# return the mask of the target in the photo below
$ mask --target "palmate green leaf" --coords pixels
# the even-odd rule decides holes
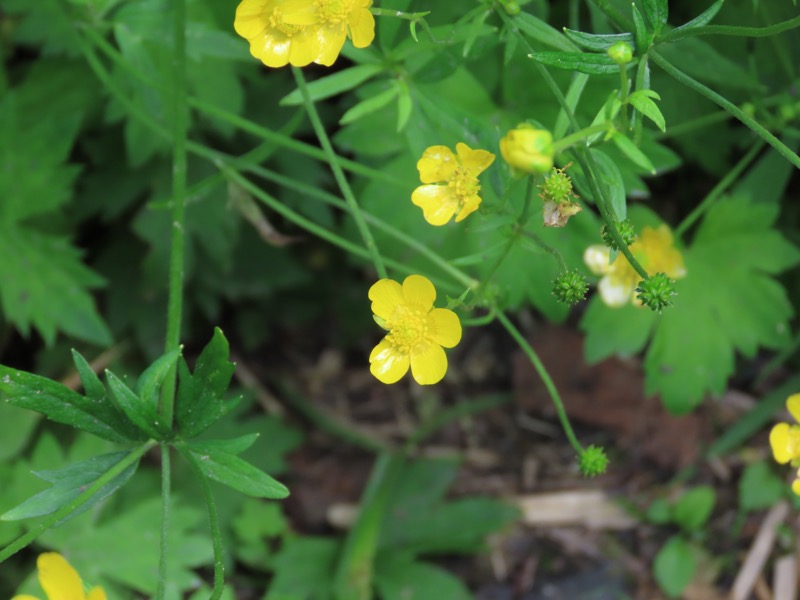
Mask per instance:
[[[224,396],[236,366],[229,361],[229,345],[221,329],[215,328],[212,338],[198,357],[193,375],[182,358],[179,364],[179,387],[176,402],[176,418],[181,435],[187,439],[194,438],[231,411],[238,404],[238,400],[226,400]]]
[[[286,498],[289,494],[289,490],[282,484],[248,462],[222,449],[222,444],[216,443],[193,442],[178,446],[186,458],[194,463],[205,476],[242,493],[258,498],[281,499]]]
[[[620,66],[606,54],[593,54],[577,52],[535,52],[528,56],[534,60],[544,65],[560,69],[579,72],[591,75],[605,75],[619,73]],[[634,58],[631,62],[626,65],[626,70],[638,63],[638,58]]]
[[[104,439],[116,442],[122,442],[132,439],[116,429],[116,423],[119,418],[105,420],[106,416],[96,408],[99,403],[96,399],[84,397],[59,383],[44,377],[0,365],[0,393],[5,401],[13,405],[42,413],[50,419],[96,435]]]
[[[327,600],[330,596],[333,585],[333,573],[341,545],[335,539],[315,537],[299,537],[288,539],[273,564],[275,575],[263,600],[307,600],[311,598],[318,600]]]
[[[51,487],[32,497],[0,516],[1,520],[12,521],[51,514],[79,496],[85,489],[127,456],[131,452],[123,451],[94,457],[57,471],[39,471],[33,473],[38,477],[53,484]],[[90,499],[69,515],[70,519],[88,510],[112,494],[129,480],[138,468],[138,460],[105,485]]]
[[[748,465],[745,469],[739,481],[739,506],[741,511],[745,512],[756,511],[770,508],[786,495],[787,487],[782,478],[778,476],[773,468],[774,463],[762,460]]]

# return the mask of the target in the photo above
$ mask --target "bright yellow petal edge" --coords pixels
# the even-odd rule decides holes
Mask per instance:
[[[769,438],[770,445],[772,450],[774,459],[781,464],[787,463],[793,458],[789,449],[789,436],[790,426],[786,423],[779,423],[773,427],[770,433]]]
[[[106,595],[102,587],[94,587],[89,593],[87,598],[84,592],[83,583],[78,573],[61,554],[53,552],[41,553],[37,559],[37,567],[40,584],[49,600],[106,600]],[[39,600],[35,597],[28,595],[17,595],[11,600]]]

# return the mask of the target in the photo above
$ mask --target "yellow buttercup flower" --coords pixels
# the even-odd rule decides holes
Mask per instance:
[[[98,586],[91,589],[87,595],[84,591],[83,582],[78,574],[62,555],[52,552],[40,554],[37,560],[37,565],[39,580],[48,600],[107,600],[104,590]],[[39,600],[35,597],[28,595],[17,595],[11,600]]]
[[[416,188],[412,194],[412,202],[423,209],[424,218],[432,225],[439,226],[446,224],[455,214],[455,221],[460,222],[479,207],[481,201],[478,175],[491,165],[495,158],[495,154],[479,149],[473,150],[463,143],[457,143],[455,156],[447,146],[438,145],[427,148],[417,164],[421,182],[425,184]]]
[[[369,9],[373,0],[243,0],[237,8],[234,26],[237,33],[249,41],[251,54],[269,67],[279,67],[289,64],[296,66],[305,66],[313,62],[327,66],[333,65],[349,35],[355,47],[360,48],[369,46],[374,38],[375,20]]]
[[[584,252],[584,261],[593,273],[603,276],[598,285],[598,290],[603,301],[610,307],[621,307],[630,301],[637,305],[641,305],[636,296],[635,290],[642,278],[623,255],[619,254],[613,263],[609,265],[610,249],[603,245],[592,245]],[[687,276],[682,254],[674,247],[671,231],[664,223],[656,229],[644,227],[641,235],[630,247],[630,251],[645,269],[650,273],[662,272],[674,280]]]
[[[784,423],[779,423],[772,428],[769,439],[774,458],[778,463],[783,464],[789,463],[796,468],[800,467],[800,425]],[[800,421],[800,393],[789,396],[786,404],[787,408],[796,421]],[[792,485],[792,489],[795,494],[800,495],[800,469]]]
[[[552,134],[546,130],[540,130],[527,123],[521,123],[515,129],[511,130],[501,139],[499,144],[502,156],[512,169],[514,173],[518,175],[522,173],[541,174],[546,173],[553,168],[553,159],[554,151]]]
[[[412,374],[417,383],[424,385],[437,383],[444,377],[448,364],[443,347],[452,348],[461,340],[462,330],[458,316],[452,310],[432,307],[436,297],[435,287],[428,279],[420,275],[409,275],[402,284],[390,279],[381,279],[371,287],[368,294],[375,321],[389,332],[370,354],[370,370],[377,379],[386,384],[395,383],[406,374],[410,366]]]

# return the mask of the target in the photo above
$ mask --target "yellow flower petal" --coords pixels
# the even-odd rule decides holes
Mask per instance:
[[[459,222],[463,220],[478,209],[481,203],[481,199],[478,195],[474,195],[465,200],[460,210],[456,216],[455,222]]]
[[[102,587],[97,586],[90,590],[89,594],[87,596],[87,600],[107,600],[106,595]]]
[[[315,0],[283,0],[280,4],[284,22],[289,24],[307,26],[313,25],[318,23],[320,19],[315,6]]]
[[[603,245],[591,245],[585,251],[583,257],[584,262],[593,274],[598,275],[606,274],[610,269],[610,249]]]
[[[798,473],[798,478],[795,479],[792,483],[791,488],[794,494],[800,496],[800,473]]]
[[[49,552],[38,555],[37,564],[40,583],[49,600],[84,600],[85,596],[81,579],[73,567],[59,553]]]
[[[402,286],[397,282],[390,279],[382,279],[372,285],[368,293],[368,297],[372,302],[371,308],[373,313],[384,320],[389,320],[396,307],[405,303]]]
[[[411,356],[411,367],[412,375],[419,385],[431,385],[437,383],[442,380],[446,372],[448,364],[446,355],[441,346],[433,343],[421,344],[414,350]]]
[[[462,328],[458,316],[452,311],[448,309],[438,308],[431,311],[428,316],[428,328],[430,340],[437,344],[447,348],[451,348],[457,345],[461,339],[462,335]]]
[[[259,35],[265,31],[269,24],[265,16],[265,6],[263,0],[243,0],[237,7],[235,15],[234,28],[237,34],[248,40]]]
[[[402,289],[406,304],[423,311],[429,311],[432,307],[436,297],[435,287],[426,277],[419,275],[409,275],[403,282]]]
[[[788,463],[794,456],[791,454],[789,441],[790,427],[787,423],[779,423],[773,427],[770,433],[769,439],[774,458],[778,463],[783,464]]]
[[[314,62],[327,66],[331,66],[339,55],[346,39],[346,27],[343,23],[332,26],[323,27],[317,31],[317,39],[319,43],[319,54]]]
[[[351,15],[349,21],[349,33],[353,43],[356,48],[363,48],[369,46],[375,38],[375,21],[373,15],[368,9],[372,2],[369,0],[364,8],[355,9]]]
[[[419,172],[421,182],[426,184],[449,181],[453,177],[458,164],[457,160],[451,150],[445,146],[439,145],[429,147],[425,150],[422,157],[417,163],[417,168]]]
[[[454,196],[450,187],[442,185],[424,185],[415,189],[412,195],[412,203],[422,208],[425,220],[432,225],[439,226],[444,225],[450,221],[458,208],[458,199]]]
[[[17,595],[12,598],[12,600],[39,600],[38,598],[30,595]]]
[[[611,307],[620,307],[631,301],[635,291],[636,284],[630,285],[619,281],[607,275],[601,279],[598,285],[598,290],[605,304]]]
[[[295,34],[291,38],[291,44],[289,52],[289,63],[294,66],[300,67],[305,66],[313,62],[319,54],[319,43],[314,31],[307,29]]]
[[[370,371],[380,382],[387,384],[391,384],[396,382],[405,375],[409,368],[409,356],[390,343],[384,338],[372,351],[369,358],[370,364]]]
[[[273,68],[282,67],[289,63],[289,59],[291,46],[291,39],[282,34],[273,30],[265,30],[264,34],[250,40],[250,51],[252,55],[262,61],[265,65]]]
[[[476,176],[491,165],[495,159],[495,154],[481,149],[470,149],[465,143],[457,143],[456,150],[462,165],[471,171]]]
[[[789,396],[787,400],[786,405],[788,410],[797,422],[800,422],[800,393]]]

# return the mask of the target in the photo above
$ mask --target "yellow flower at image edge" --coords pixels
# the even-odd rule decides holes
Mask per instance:
[[[636,289],[642,278],[620,252],[614,262],[609,265],[610,249],[603,245],[592,245],[584,252],[584,261],[594,274],[603,276],[598,285],[598,290],[604,303],[611,307],[620,307],[630,302],[637,305],[641,304],[636,297]],[[681,253],[674,247],[672,233],[666,225],[662,224],[656,229],[644,227],[640,237],[629,247],[631,252],[645,269],[651,274],[662,272],[671,278],[678,279],[685,277],[687,273]]]
[[[369,9],[373,0],[243,0],[237,7],[234,28],[238,34],[249,41],[251,54],[270,67],[280,67],[289,64],[296,66],[305,66],[313,62],[327,66],[332,65],[338,56],[347,37],[351,38],[355,47],[362,48],[369,46],[374,38],[375,20]]]
[[[37,560],[37,565],[39,580],[48,600],[107,600],[104,590],[99,586],[91,589],[88,594],[85,594],[82,580],[73,567],[68,563],[64,557],[57,553],[52,552],[40,554]],[[17,595],[11,600],[38,600],[35,596],[25,595]]]
[[[795,468],[800,467],[800,424],[779,423],[772,428],[769,439],[774,458],[780,464],[790,463]],[[787,399],[787,408],[796,421],[800,422],[800,394],[794,394]],[[792,485],[792,489],[795,494],[800,495],[800,469]]]
[[[368,294],[375,319],[388,333],[369,355],[370,370],[377,379],[386,384],[395,383],[406,374],[410,366],[414,380],[423,385],[438,383],[444,376],[448,365],[443,347],[452,348],[461,340],[462,330],[458,316],[452,310],[432,307],[436,297],[435,287],[427,278],[419,275],[411,275],[406,278],[402,285],[392,279],[381,279],[371,287]]]
[[[424,218],[432,225],[439,226],[446,224],[455,216],[455,221],[460,222],[479,207],[481,201],[478,175],[493,163],[495,155],[487,151],[478,149],[474,150],[463,143],[457,143],[455,155],[447,146],[438,145],[427,148],[417,164],[421,182],[425,184],[416,188],[412,194],[412,202],[423,209]]]

